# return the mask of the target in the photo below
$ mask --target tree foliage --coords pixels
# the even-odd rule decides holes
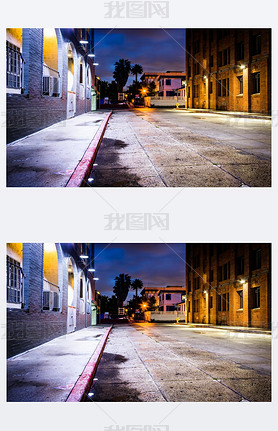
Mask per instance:
[[[137,76],[138,78],[138,74],[142,74],[143,73],[143,69],[141,65],[137,64],[134,64],[131,69],[132,76],[133,75],[135,75],[135,80],[136,84],[138,81]]]
[[[118,92],[123,92],[123,89],[127,82],[129,75],[131,71],[131,65],[129,60],[123,58],[118,60],[115,64],[115,68],[113,73],[113,77],[115,80],[117,84],[118,90]]]
[[[127,274],[122,273],[118,275],[120,276],[115,277],[115,284],[113,288],[113,292],[115,293],[117,299],[118,307],[122,307],[124,302],[127,297],[131,283],[131,277]]]

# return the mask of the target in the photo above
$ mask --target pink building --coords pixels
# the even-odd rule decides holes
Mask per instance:
[[[159,96],[162,97],[171,97],[176,95],[178,89],[180,89],[185,83],[186,76],[184,72],[176,71],[168,71],[165,73],[161,73],[159,76]]]
[[[173,311],[177,309],[177,305],[179,304],[185,299],[186,289],[181,286],[167,286],[166,288],[162,288],[159,292],[159,311],[167,312],[168,311]]]

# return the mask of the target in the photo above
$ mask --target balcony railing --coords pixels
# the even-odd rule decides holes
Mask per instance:
[[[43,95],[45,95],[55,97],[59,97],[60,93],[60,75],[58,71],[44,64],[43,65]]]
[[[52,283],[45,279],[43,279],[43,310],[55,311],[59,311],[60,307],[60,291],[59,286],[53,283]]]
[[[19,48],[9,42],[6,42],[6,84],[7,88],[16,89],[22,89],[24,80],[23,77],[24,70],[23,66],[24,60],[21,53]]]
[[[14,304],[23,304],[23,281],[24,277],[22,269],[19,265],[13,262],[12,259],[7,256],[7,302]]]

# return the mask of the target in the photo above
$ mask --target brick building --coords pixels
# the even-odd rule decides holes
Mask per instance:
[[[93,57],[94,53],[94,34],[92,29],[26,28],[6,28],[6,82],[7,104],[7,139],[8,143],[60,121],[96,108],[95,75],[95,69]]]
[[[199,323],[271,328],[271,244],[242,244],[186,244],[186,259],[187,263],[186,274],[186,302],[185,321]]]
[[[271,110],[271,29],[187,29],[186,34],[186,65],[187,89],[185,103],[185,108],[191,108],[251,112],[270,114]]]
[[[97,323],[97,305],[94,276],[94,249],[92,244],[30,243],[7,243],[7,348],[8,356],[12,356],[62,335]]]

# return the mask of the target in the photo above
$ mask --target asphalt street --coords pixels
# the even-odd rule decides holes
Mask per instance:
[[[97,187],[240,187],[271,187],[271,121],[263,118],[239,118],[228,115],[205,113],[195,113],[170,109],[161,109],[139,108],[131,110],[114,111],[106,131],[96,161],[96,165],[91,174],[90,186]]]
[[[234,402],[271,401],[271,335],[239,332],[210,328],[192,328],[181,325],[167,324],[142,323],[131,325],[117,325],[113,327],[96,375],[87,401],[144,402],[156,401],[167,402]]]

